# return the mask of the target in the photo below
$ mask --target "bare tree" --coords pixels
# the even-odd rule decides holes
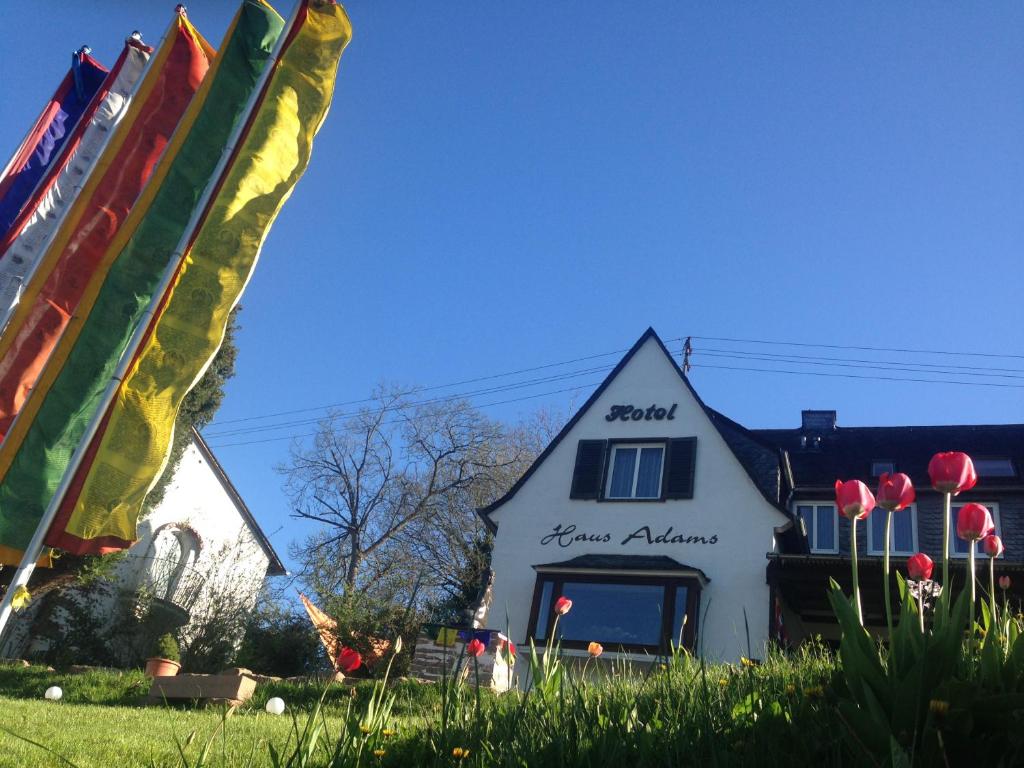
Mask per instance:
[[[508,486],[536,453],[534,447],[482,414],[465,401],[417,397],[417,391],[380,387],[375,394],[374,405],[348,417],[334,413],[321,423],[311,447],[293,446],[289,463],[281,468],[295,516],[322,526],[292,551],[305,566],[304,578],[312,590],[322,595],[347,595],[371,589],[392,600],[408,594],[417,578],[429,589],[452,590],[455,576],[482,535],[473,507]]]

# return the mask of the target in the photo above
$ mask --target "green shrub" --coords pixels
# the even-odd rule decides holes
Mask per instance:
[[[154,657],[177,662],[180,661],[180,653],[178,643],[172,634],[166,633],[158,638],[153,647],[153,653]]]

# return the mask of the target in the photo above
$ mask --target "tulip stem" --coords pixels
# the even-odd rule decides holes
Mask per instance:
[[[990,573],[990,605],[992,622],[992,626],[994,627],[998,626],[997,615],[996,610],[997,610],[995,594],[994,562],[995,557],[989,557]]]
[[[863,618],[859,587],[857,549],[856,532],[856,527],[857,519],[854,515],[851,519],[851,555],[853,586],[853,595],[859,621],[863,628]]]
[[[925,630],[924,607],[924,595],[925,581],[918,582],[918,600],[919,616],[920,630],[923,636]]]
[[[951,493],[943,493],[944,497],[943,530],[943,574],[942,591],[940,599],[943,605],[943,610],[946,618],[949,617],[950,584],[949,579],[949,553],[950,531],[951,503]]]
[[[976,583],[975,560],[975,552],[977,542],[973,540],[969,540],[969,561],[970,575],[971,597],[971,611],[972,621],[974,616],[976,596]]]
[[[890,643],[892,642],[893,628],[891,599],[890,560],[890,540],[893,510],[887,510],[886,526],[884,536],[884,559],[883,563],[884,585],[884,599],[886,614],[888,637]]]

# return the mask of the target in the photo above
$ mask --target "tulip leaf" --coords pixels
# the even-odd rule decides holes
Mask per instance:
[[[910,759],[906,752],[894,737],[890,737],[890,759],[892,768],[910,768],[911,764]]]

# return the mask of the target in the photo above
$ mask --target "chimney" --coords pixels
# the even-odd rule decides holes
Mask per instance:
[[[837,413],[835,410],[804,410],[801,412],[802,418],[802,431],[810,433],[823,434],[835,430]]]

